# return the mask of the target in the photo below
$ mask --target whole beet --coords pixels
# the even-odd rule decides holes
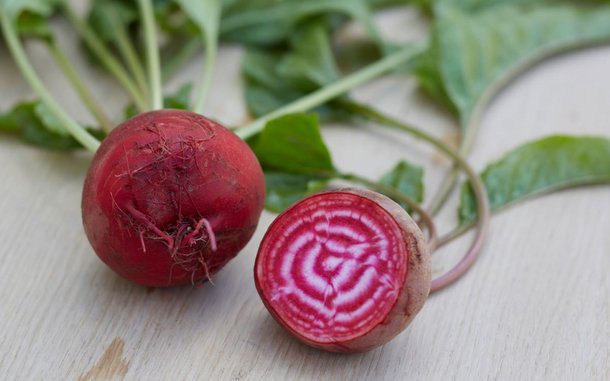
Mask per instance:
[[[95,155],[85,181],[82,202],[82,215],[86,234],[97,256],[118,274],[141,285],[159,287],[180,285],[208,280],[246,245],[256,228],[264,203],[264,177],[259,163],[247,144],[226,128],[200,115],[180,110],[160,110],[139,115],[121,124],[108,135]]]

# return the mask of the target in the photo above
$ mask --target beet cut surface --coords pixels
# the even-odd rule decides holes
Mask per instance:
[[[421,231],[401,207],[389,199],[374,192],[362,190],[339,190],[314,195],[296,204],[279,216],[270,227],[260,246],[255,266],[255,279],[258,292],[269,311],[280,324],[303,342],[325,350],[353,352],[369,350],[385,343],[403,330],[422,306],[429,292],[430,280],[429,254]]]

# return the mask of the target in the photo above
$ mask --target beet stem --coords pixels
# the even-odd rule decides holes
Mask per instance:
[[[101,143],[70,116],[63,109],[49,92],[37,74],[29,59],[19,38],[16,21],[11,19],[5,11],[1,16],[0,24],[8,47],[23,76],[40,99],[49,109],[58,120],[62,122],[67,131],[81,144],[91,152],[95,152]]]
[[[78,33],[83,39],[86,44],[100,61],[103,66],[110,72],[130,95],[139,111],[146,111],[146,101],[144,96],[135,82],[131,78],[121,63],[106,47],[100,38],[88,24],[80,19],[71,7],[69,2],[63,2],[62,7],[68,19]]]
[[[151,0],[138,0],[138,4],[143,21],[144,29],[149,80],[151,92],[151,102],[153,110],[163,109],[162,85],[160,66],[160,59],[157,38],[157,34],[154,14],[152,2]]]
[[[259,133],[265,127],[266,123],[274,119],[291,113],[306,112],[339,96],[354,88],[359,86],[396,68],[413,60],[423,52],[425,45],[419,44],[411,44],[366,67],[340,79],[274,111],[261,117],[245,126],[239,128],[235,132],[239,137],[245,140]]]
[[[480,177],[472,168],[469,164],[461,155],[433,136],[419,129],[406,124],[398,120],[385,115],[379,112],[373,108],[359,103],[344,101],[341,105],[349,110],[358,114],[368,120],[392,128],[398,129],[407,132],[416,137],[429,143],[453,159],[456,164],[465,172],[472,187],[477,204],[477,226],[476,235],[470,247],[459,263],[442,276],[432,280],[431,292],[434,292],[451,284],[465,273],[472,265],[480,253],[487,233],[491,214],[490,210],[489,201],[485,187]]]

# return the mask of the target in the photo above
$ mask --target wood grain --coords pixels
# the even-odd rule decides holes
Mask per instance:
[[[84,173],[91,158],[86,154],[70,155],[39,151],[4,136],[0,137],[0,378],[7,380],[93,380],[97,379],[160,380],[602,380],[610,379],[610,195],[608,186],[566,191],[521,205],[495,217],[484,253],[473,269],[457,284],[432,296],[411,326],[393,342],[369,353],[353,355],[329,354],[303,346],[283,332],[268,315],[256,293],[251,275],[257,244],[273,216],[265,213],[254,238],[242,253],[214,279],[215,286],[152,290],[133,285],[111,273],[97,258],[86,241],[80,222],[80,195]],[[552,133],[610,135],[610,47],[605,46],[565,54],[536,66],[507,87],[488,108],[471,162],[479,169],[519,144]],[[443,177],[447,162],[437,162],[434,151],[406,137],[368,127],[333,125],[323,130],[339,167],[373,177],[389,169],[401,157],[425,165],[428,196]],[[454,121],[417,91],[411,78],[389,77],[357,90],[356,97],[453,140]],[[221,52],[207,113],[231,125],[246,119],[238,74],[241,51],[228,47]],[[62,81],[44,48],[35,44],[27,47],[46,81],[62,103],[82,120],[90,120],[75,96]],[[0,109],[31,94],[3,50],[0,57]],[[117,115],[127,98],[104,75],[75,59],[107,109]],[[469,240],[469,236],[435,254],[434,267],[438,273],[457,259]],[[75,40],[65,25],[58,25],[63,34],[62,44],[77,58]],[[454,204],[438,217],[441,228],[449,229],[455,220]],[[415,17],[408,12],[389,17],[399,31]],[[175,88],[183,80],[197,77],[198,63],[194,63],[170,85]],[[409,35],[421,35],[421,25],[414,25]]]

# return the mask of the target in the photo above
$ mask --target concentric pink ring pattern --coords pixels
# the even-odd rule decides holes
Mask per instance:
[[[267,235],[264,243],[267,247],[267,254],[262,264],[266,277],[266,297],[272,307],[283,321],[317,342],[329,342],[337,340],[345,340],[362,335],[380,322],[392,308],[405,281],[407,262],[401,230],[388,212],[373,201],[351,194],[345,194],[326,201],[314,196],[292,208],[289,218],[277,220],[272,227],[278,233]]]

